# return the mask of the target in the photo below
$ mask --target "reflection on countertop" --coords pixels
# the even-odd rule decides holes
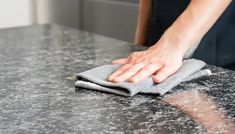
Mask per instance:
[[[183,111],[190,116],[196,121],[208,130],[208,132],[214,133],[233,134],[235,131],[235,124],[234,119],[227,117],[226,112],[224,109],[219,109],[219,108],[212,98],[206,95],[208,94],[204,93],[201,93],[200,90],[192,90],[188,91],[185,91],[164,97],[163,100],[176,107]]]
[[[129,98],[103,93],[93,91],[81,90],[75,93],[74,82],[74,74],[101,65],[108,64],[114,59],[126,56],[131,52],[135,50],[141,50],[145,48],[132,45],[126,42],[106,37],[55,25],[38,25],[34,26],[0,30],[0,98],[0,133],[74,133],[110,133],[114,132],[119,133],[207,133],[217,131],[217,127],[211,126],[210,121],[217,121],[225,124],[224,128],[229,132],[232,127],[233,129],[235,114],[235,72],[208,65],[214,74],[209,78],[204,78],[180,84],[175,88],[164,98],[157,96],[139,95]]]

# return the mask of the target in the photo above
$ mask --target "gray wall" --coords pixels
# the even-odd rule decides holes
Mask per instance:
[[[132,42],[134,40],[134,36],[137,18],[138,8],[138,0],[45,0],[44,4],[41,4],[41,8],[38,10],[39,14],[42,12],[47,16],[46,21],[44,15],[39,15],[45,20],[41,22],[50,23],[54,23],[70,27],[72,27],[88,31],[119,39]],[[42,3],[41,0],[37,0]],[[44,9],[45,6],[48,9]],[[45,10],[49,10],[46,13]]]
[[[79,9],[80,4],[79,0],[51,0],[50,2],[51,6],[52,20],[57,23],[63,25],[67,25],[73,27],[79,28],[79,19],[80,7]]]
[[[82,28],[85,30],[93,32],[112,37],[128,41],[133,41],[135,32],[136,22],[137,22],[138,4],[136,3],[120,2],[116,1],[98,0],[85,0],[84,3],[84,7]]]
[[[37,12],[37,22],[41,24],[46,23],[55,23],[61,25],[77,28],[81,28],[81,16],[83,8],[82,7],[82,0],[37,0],[36,10]]]

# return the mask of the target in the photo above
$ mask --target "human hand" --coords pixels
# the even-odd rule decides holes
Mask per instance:
[[[122,66],[116,71],[111,75],[108,77],[108,81],[114,82],[117,83],[127,81],[131,82],[136,83],[145,79],[151,76],[152,76],[154,82],[159,83],[160,83],[168,77],[177,71],[182,65],[182,63],[184,52],[177,48],[177,45],[167,42],[162,39],[158,43],[146,50],[145,51],[135,52],[125,58],[119,59],[113,61],[112,64],[121,64]]]

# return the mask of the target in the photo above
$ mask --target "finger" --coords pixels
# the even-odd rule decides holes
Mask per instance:
[[[121,59],[114,60],[113,59],[112,64],[125,64],[129,61],[128,58],[123,58]]]
[[[128,69],[125,70],[127,71],[125,71],[120,74],[114,79],[112,80],[115,82],[121,82],[125,81],[134,75],[141,69],[145,66],[146,66],[146,62],[141,62],[143,63],[139,63],[134,65]]]
[[[113,81],[114,77],[115,79],[116,77],[127,69],[131,67],[133,65],[131,64],[127,64],[123,65],[113,73],[108,77],[109,82],[110,81]]]
[[[155,72],[159,70],[162,66],[162,64],[158,63],[152,63],[148,65],[143,68],[135,75],[128,80],[131,82],[136,83],[147,78],[153,74]]]
[[[165,79],[171,75],[176,72],[176,69],[165,67],[162,68],[162,69],[157,72],[157,74],[152,77],[154,82],[156,83],[160,83],[165,80]]]

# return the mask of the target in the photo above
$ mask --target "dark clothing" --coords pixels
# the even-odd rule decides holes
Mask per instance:
[[[213,26],[206,34],[201,41],[193,56],[195,58],[200,59],[210,64],[224,67],[234,65],[235,63],[235,1],[233,0],[232,2],[216,23]],[[153,11],[152,12],[152,21],[149,40],[148,45],[152,45],[158,41],[164,32],[168,27],[172,25],[172,24],[182,12],[186,9],[190,2],[190,0],[152,0]],[[234,68],[229,68],[235,70],[235,66]]]

